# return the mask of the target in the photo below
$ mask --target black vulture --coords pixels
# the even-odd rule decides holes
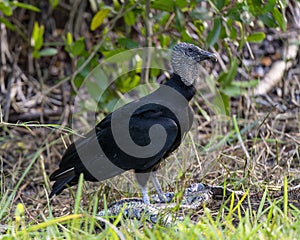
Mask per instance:
[[[194,85],[199,75],[199,63],[204,60],[208,59],[216,61],[216,55],[212,53],[205,51],[192,44],[186,43],[179,43],[172,48],[171,63],[174,72],[169,80],[152,93],[138,100],[129,103],[121,107],[108,115],[91,131],[85,137],[78,140],[73,143],[68,147],[63,156],[58,170],[51,174],[50,180],[55,182],[49,196],[50,198],[59,193],[68,186],[72,186],[78,183],[80,174],[84,173],[84,179],[88,181],[99,181],[107,179],[120,174],[125,171],[134,169],[137,181],[141,187],[144,203],[150,203],[146,185],[151,174],[153,182],[159,196],[163,200],[164,196],[160,185],[156,176],[156,171],[159,167],[161,161],[170,155],[181,143],[185,134],[189,131],[192,125],[193,114],[191,109],[188,104],[195,94],[196,90]]]

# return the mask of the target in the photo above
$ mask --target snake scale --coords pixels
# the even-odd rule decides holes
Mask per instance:
[[[229,196],[234,193],[236,195],[243,195],[244,193],[240,191],[235,191],[219,186],[213,186],[201,183],[193,183],[183,191],[181,203],[170,203],[175,195],[173,192],[169,192],[165,193],[166,202],[161,202],[157,194],[151,196],[152,202],[151,204],[145,204],[141,198],[127,198],[116,201],[110,204],[107,208],[100,211],[96,216],[101,218],[106,216],[111,217],[115,217],[121,214],[124,218],[131,219],[145,219],[151,223],[161,223],[164,225],[169,225],[175,222],[184,220],[183,216],[177,216],[172,209],[188,210],[191,211],[201,208],[203,205],[208,204],[214,199],[222,198],[224,196]]]

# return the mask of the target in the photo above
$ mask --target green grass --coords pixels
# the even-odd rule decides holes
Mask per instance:
[[[87,239],[100,239],[104,238],[111,239],[212,239],[297,239],[300,235],[300,210],[292,205],[288,203],[287,181],[285,177],[284,186],[284,194],[283,198],[271,201],[268,197],[268,190],[265,191],[259,204],[257,211],[251,210],[251,203],[248,208],[243,207],[243,198],[234,205],[234,196],[229,200],[229,204],[223,204],[217,212],[217,214],[205,206],[204,213],[196,223],[191,221],[188,216],[183,222],[179,222],[171,226],[165,227],[158,224],[154,225],[150,225],[144,220],[139,221],[135,220],[128,220],[124,219],[119,216],[111,223],[105,219],[106,225],[102,229],[96,217],[98,210],[98,198],[96,193],[87,209],[82,209],[80,205],[82,192],[82,187],[79,187],[76,195],[73,214],[61,217],[52,217],[51,210],[51,204],[48,205],[50,214],[39,223],[33,223],[25,219],[26,206],[20,203],[15,207],[14,217],[9,221],[7,230],[1,237],[1,239],[74,239],[82,238]],[[250,195],[244,194],[245,201],[252,199]],[[78,186],[82,186],[83,181],[81,176]],[[1,202],[1,208],[5,205]]]
[[[72,239],[80,237],[89,238],[97,237],[101,238],[124,239],[129,239],[133,238],[142,239],[201,239],[205,238],[210,239],[297,239],[300,233],[300,222],[285,218],[283,213],[275,203],[272,203],[270,207],[266,209],[264,214],[258,219],[255,212],[245,211],[245,216],[237,218],[239,222],[237,225],[233,224],[234,217],[229,217],[230,213],[226,216],[224,221],[214,220],[209,210],[205,208],[205,214],[198,223],[194,224],[188,219],[173,226],[169,227],[164,227],[156,225],[151,228],[147,227],[145,222],[137,223],[121,220],[122,226],[117,228],[114,224],[110,224],[99,233],[95,233],[91,225],[96,226],[98,225],[94,216],[86,214],[74,214],[57,218],[50,218],[41,223],[34,225],[28,225],[24,220],[21,210],[16,211],[15,221],[11,223],[10,229],[0,238],[5,239],[12,239],[39,238],[44,239],[63,238]],[[298,209],[290,209],[289,214],[295,218],[300,218],[300,213]],[[16,209],[24,209],[20,203]],[[137,228],[141,225],[144,225],[143,229]]]

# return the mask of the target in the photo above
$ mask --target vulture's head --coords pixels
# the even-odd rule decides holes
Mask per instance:
[[[192,44],[183,42],[174,46],[171,56],[171,62],[174,72],[175,73],[180,76],[184,84],[188,86],[194,84],[199,76],[199,63],[204,60],[210,60],[217,61],[216,54],[205,51],[198,47]]]

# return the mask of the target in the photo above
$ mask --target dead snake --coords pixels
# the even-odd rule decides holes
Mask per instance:
[[[174,197],[175,194],[173,192],[169,192],[165,193],[166,202],[161,202],[157,194],[151,196],[152,202],[151,204],[145,204],[142,199],[138,198],[127,198],[119,200],[110,204],[107,208],[100,211],[97,215],[101,221],[101,218],[107,216],[111,217],[115,217],[121,214],[124,218],[133,219],[137,219],[139,220],[143,218],[151,223],[155,223],[159,222],[164,225],[168,225],[173,223],[177,221],[182,221],[184,218],[181,216],[177,216],[172,209],[190,210],[194,210],[199,208],[204,205],[210,203],[212,199],[216,199],[221,198],[224,196],[229,196],[233,193],[237,195],[243,195],[244,193],[240,191],[234,191],[224,187],[220,186],[213,186],[201,183],[194,183],[187,187],[184,191],[182,195],[182,199],[180,203],[170,203]]]

